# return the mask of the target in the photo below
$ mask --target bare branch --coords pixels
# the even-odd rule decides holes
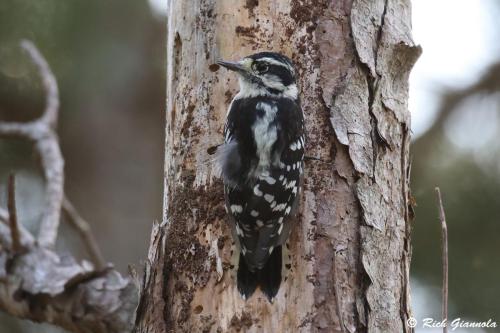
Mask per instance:
[[[102,270],[106,268],[106,263],[103,257],[99,247],[91,231],[90,225],[84,220],[70,201],[65,197],[63,201],[63,209],[67,216],[69,222],[77,231],[82,239],[93,262],[97,270]]]
[[[435,189],[437,197],[437,201],[439,210],[439,219],[441,224],[442,234],[442,261],[443,275],[442,298],[442,317],[445,324],[443,327],[443,333],[447,333],[448,317],[448,246],[447,225],[446,220],[445,213],[442,201],[441,194],[439,187],[436,187]]]
[[[27,52],[38,69],[46,94],[46,106],[43,114],[39,121],[50,126],[54,131],[57,124],[59,105],[59,94],[57,82],[47,62],[32,42],[24,39],[21,43],[21,47]]]
[[[46,106],[42,115],[37,119],[28,123],[0,123],[0,136],[24,138],[33,141],[37,152],[40,156],[43,171],[46,182],[46,190],[44,210],[39,230],[38,241],[42,246],[53,247],[56,242],[63,196],[64,176],[63,169],[64,163],[55,131],[57,120],[59,104],[59,97],[57,85],[55,78],[46,61],[40,53],[32,43],[28,41],[24,41],[20,44],[27,52],[36,66],[43,83],[46,93]]]
[[[14,253],[21,253],[22,247],[20,241],[20,236],[18,226],[16,207],[15,192],[15,178],[14,174],[9,175],[8,188],[8,202],[9,220],[11,235],[12,245],[12,249]]]

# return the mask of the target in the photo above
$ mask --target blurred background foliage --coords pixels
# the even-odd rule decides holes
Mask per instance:
[[[138,265],[146,256],[151,223],[161,216],[165,87],[164,77],[165,41],[165,19],[160,1],[118,0],[0,0],[0,121],[26,121],[35,118],[43,108],[44,100],[40,82],[33,67],[18,47],[19,40],[25,38],[33,40],[48,60],[58,80],[61,96],[61,112],[58,126],[65,163],[66,192],[80,212],[91,223],[106,258],[124,272],[129,262]],[[440,236],[434,187],[441,186],[449,227],[450,277],[450,318],[459,317],[482,321],[492,318],[500,323],[500,243],[498,239],[500,235],[500,56],[494,54],[486,59],[477,59],[481,70],[472,72],[467,66],[450,69],[459,72],[470,71],[471,80],[457,84],[444,80],[412,79],[412,86],[425,86],[428,95],[416,93],[416,107],[410,106],[415,123],[412,153],[412,191],[417,203],[413,232],[413,254],[412,267],[414,311],[418,318],[427,317],[440,318],[440,299],[441,269]],[[5,206],[5,185],[8,173],[14,170],[17,176],[20,217],[24,224],[34,229],[39,219],[43,185],[40,172],[30,144],[22,141],[0,139],[0,204]],[[33,324],[0,314],[0,332],[60,332],[48,325]],[[71,251],[85,257],[79,239],[63,224],[58,246],[60,251]],[[463,1],[440,0],[428,6],[446,3],[439,19],[446,20],[458,14],[445,9]],[[498,17],[498,2],[484,0],[468,6],[485,6]],[[433,22],[416,7],[414,23],[423,22],[432,29]],[[433,52],[433,40],[416,40],[424,47],[424,56]],[[498,41],[499,20],[492,20],[491,28]],[[426,64],[424,57],[416,67],[417,75]],[[452,39],[451,35],[437,42],[443,44]],[[421,6],[425,1],[413,0]],[[441,29],[438,21],[433,29]],[[430,119],[422,126],[422,118]],[[434,105],[424,103],[435,99]],[[462,57],[460,53],[447,56]]]
[[[60,116],[58,130],[65,160],[66,192],[84,218],[90,222],[106,258],[125,273],[129,262],[138,265],[146,256],[152,222],[161,216],[162,188],[165,87],[164,76],[165,42],[166,19],[155,15],[147,1],[127,0],[0,0],[0,121],[24,121],[35,118],[43,109],[44,101],[42,87],[34,67],[20,50],[19,41],[24,38],[34,41],[51,66],[58,81],[61,98]],[[5,206],[5,186],[8,173],[14,170],[17,176],[21,222],[35,229],[39,218],[43,185],[38,165],[30,144],[22,141],[0,139],[0,204]],[[85,257],[80,241],[73,231],[63,223],[58,246],[60,251],[71,251]],[[0,332],[41,332],[42,326],[8,318],[0,314]]]

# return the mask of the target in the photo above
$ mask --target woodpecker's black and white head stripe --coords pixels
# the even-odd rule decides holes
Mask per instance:
[[[244,296],[250,296],[258,283],[270,299],[277,293],[281,277],[281,246],[289,235],[291,218],[297,203],[303,170],[304,147],[305,141],[303,117],[299,99],[294,68],[290,60],[282,54],[263,52],[245,58],[237,62],[219,62],[219,64],[237,72],[240,80],[240,91],[232,101],[227,117],[224,132],[225,143],[218,149],[217,158],[225,186],[226,207],[230,217],[233,233],[239,242],[242,256],[244,262],[240,262],[238,273],[238,287]]]
[[[295,71],[291,62],[288,58],[277,53],[267,52],[262,52],[244,58],[237,62],[230,62],[220,61],[219,64],[237,72],[239,76],[240,90],[234,99],[262,96],[267,94],[280,95],[287,98],[298,99],[298,89],[296,83]]]

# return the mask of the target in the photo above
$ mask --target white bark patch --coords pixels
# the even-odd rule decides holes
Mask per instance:
[[[217,281],[221,280],[223,275],[222,260],[219,253],[218,242],[218,238],[216,238],[212,240],[210,249],[209,254],[209,256],[215,258],[216,266],[217,277]]]

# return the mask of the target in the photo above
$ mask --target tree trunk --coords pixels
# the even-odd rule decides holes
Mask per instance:
[[[411,210],[409,196],[409,136],[410,116],[407,106],[409,73],[421,50],[411,40],[410,0],[340,0],[336,1],[286,0],[218,0],[181,1],[170,0],[169,5],[167,75],[165,186],[163,222],[154,226],[137,317],[136,332],[411,332],[405,321],[411,314],[409,299],[410,229]],[[221,182],[213,177],[213,170],[206,153],[207,148],[222,142],[222,129],[228,104],[238,89],[236,76],[212,65],[218,59],[234,60],[261,50],[278,51],[292,58],[299,72],[302,102],[308,135],[305,155],[320,158],[306,162],[305,181],[297,223],[290,237],[290,268],[273,305],[259,292],[245,302],[236,291],[232,252],[232,241],[223,206],[223,190]]]

